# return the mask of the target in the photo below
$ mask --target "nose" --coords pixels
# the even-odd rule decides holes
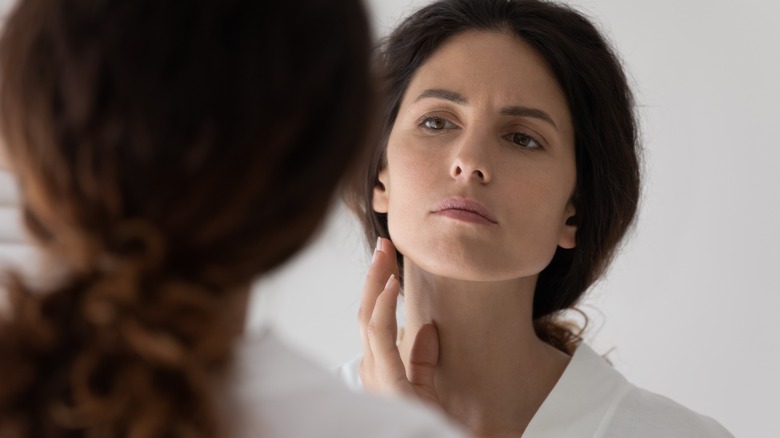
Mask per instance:
[[[465,138],[453,157],[450,169],[451,178],[458,179],[464,178],[468,180],[473,179],[483,184],[490,182],[492,178],[492,170],[489,164],[486,142],[473,137]]]

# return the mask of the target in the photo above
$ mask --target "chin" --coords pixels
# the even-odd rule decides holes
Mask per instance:
[[[398,251],[404,255],[405,262],[410,267],[415,266],[430,274],[441,277],[464,281],[485,282],[503,281],[534,276],[538,274],[549,264],[554,254],[547,246],[536,245],[532,242],[513,246],[502,245],[489,237],[468,235],[444,235],[435,231],[422,234],[393,233],[391,228],[391,235]]]
[[[533,276],[541,272],[544,266],[537,266],[535,262],[532,267],[525,263],[507,263],[505,258],[501,258],[494,255],[489,257],[481,257],[477,254],[471,253],[454,256],[450,254],[445,255],[429,254],[412,254],[411,257],[405,254],[405,263],[410,264],[428,273],[436,276],[460,281],[489,282],[503,281]]]

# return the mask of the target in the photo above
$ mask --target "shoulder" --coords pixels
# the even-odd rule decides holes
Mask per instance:
[[[349,390],[331,373],[315,365],[301,354],[288,347],[267,332],[260,336],[247,340],[237,349],[229,396],[233,406],[227,414],[236,436],[289,437],[365,437],[458,437],[464,436],[441,416],[425,407],[402,400],[379,399]]]
[[[656,436],[688,438],[733,437],[727,430],[712,418],[697,413],[668,398],[634,386],[617,405],[605,435],[607,437],[616,437],[629,435],[642,437]]]

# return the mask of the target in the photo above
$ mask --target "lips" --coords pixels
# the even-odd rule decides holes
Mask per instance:
[[[461,197],[452,197],[444,200],[434,208],[433,213],[468,222],[486,223],[497,224],[497,219],[490,212],[487,208],[477,201]]]

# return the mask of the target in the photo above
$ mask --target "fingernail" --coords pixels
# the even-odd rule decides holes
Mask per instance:
[[[382,237],[381,236],[377,238],[377,244],[376,248],[381,251],[384,251],[384,246]]]
[[[377,241],[377,243],[374,250],[372,258],[372,264],[375,262],[379,251],[380,251],[380,239],[382,238],[378,238]]]
[[[395,278],[394,274],[391,274],[385,286],[385,290],[389,289],[393,282]]]

